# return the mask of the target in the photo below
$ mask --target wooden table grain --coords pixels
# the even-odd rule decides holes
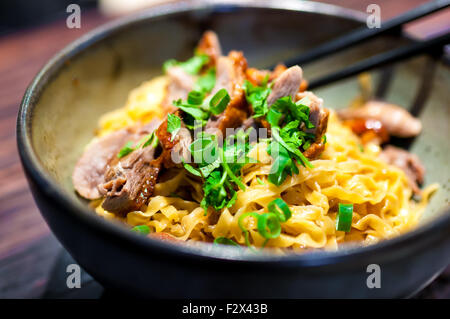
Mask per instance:
[[[68,29],[64,19],[31,29],[19,31],[0,38],[0,181],[0,252],[0,298],[36,298],[42,295],[52,267],[58,254],[62,248],[50,231],[34,203],[23,173],[16,148],[15,127],[19,104],[28,84],[48,59],[67,44],[98,25],[105,23],[108,19],[95,10],[82,13],[82,29]],[[408,30],[419,36],[427,37],[438,31],[448,27],[449,10],[429,19],[427,23],[423,22],[408,26]],[[382,11],[382,18],[386,19],[425,2],[422,0],[378,1]],[[344,0],[340,1],[324,1],[364,11],[373,0]],[[448,286],[446,286],[447,298],[449,295]]]
[[[61,247],[42,218],[34,202],[28,187],[20,162],[17,151],[15,132],[17,114],[21,99],[28,85],[39,70],[52,56],[66,45],[88,31],[108,20],[96,11],[91,11],[82,14],[82,22],[81,29],[70,29],[66,27],[66,20],[61,20],[29,30],[19,31],[0,38],[0,177],[2,181],[0,185],[0,297],[19,298],[30,298],[39,297],[44,289],[52,266]]]

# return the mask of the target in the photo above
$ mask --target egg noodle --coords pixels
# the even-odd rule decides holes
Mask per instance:
[[[99,200],[92,202],[96,213],[108,219],[120,220],[131,226],[146,225],[155,233],[166,233],[179,240],[212,242],[214,238],[226,237],[244,246],[245,242],[244,234],[238,224],[239,217],[246,212],[267,213],[269,202],[280,197],[288,204],[293,216],[282,225],[281,235],[268,241],[265,246],[283,250],[302,251],[306,249],[321,249],[336,250],[342,243],[351,242],[366,245],[396,236],[414,227],[425,208],[431,193],[436,189],[436,185],[427,186],[419,203],[411,200],[412,192],[404,172],[377,159],[381,148],[373,143],[362,146],[360,139],[331,112],[328,125],[326,149],[318,159],[311,161],[313,168],[307,168],[299,165],[299,174],[290,175],[279,187],[268,182],[268,177],[273,160],[266,150],[268,144],[261,142],[254,144],[248,155],[259,162],[247,164],[242,168],[241,176],[247,190],[238,190],[235,204],[218,212],[208,211],[207,215],[200,205],[203,196],[201,183],[195,179],[184,169],[174,168],[161,177],[149,202],[141,211],[133,211],[122,217],[104,210]],[[101,136],[113,131],[139,122],[144,123],[163,116],[160,105],[164,95],[164,89],[167,79],[162,76],[145,83],[131,93],[125,107],[107,114],[100,119],[98,135]],[[354,204],[351,231],[345,232],[336,230],[336,217],[339,203],[350,203]],[[260,235],[254,218],[245,218],[250,242],[257,247],[263,246],[265,239]],[[185,200],[174,194],[188,188],[193,200]]]

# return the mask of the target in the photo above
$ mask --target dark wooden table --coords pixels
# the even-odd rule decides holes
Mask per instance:
[[[67,44],[93,28],[109,20],[95,10],[82,13],[82,29],[67,29],[64,19],[45,25],[0,37],[0,178],[0,259],[0,298],[36,298],[41,296],[46,286],[53,265],[62,248],[50,231],[38,211],[27,185],[16,150],[15,128],[17,112],[23,93],[33,77],[48,59]],[[431,17],[425,21],[408,26],[407,30],[417,36],[426,37],[449,27],[449,9],[445,12]],[[377,0],[381,8],[382,19],[387,19],[424,2],[423,0]],[[421,297],[450,297],[449,271],[422,293]],[[372,0],[323,1],[333,3],[363,11]]]

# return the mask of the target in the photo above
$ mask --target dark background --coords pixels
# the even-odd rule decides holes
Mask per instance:
[[[28,27],[32,27],[61,18],[66,17],[66,9],[69,4],[78,4],[82,9],[89,9],[97,6],[97,0],[37,0],[2,0],[0,3],[0,35],[4,34]]]
[[[37,298],[42,297],[51,278],[55,278],[55,273],[68,257],[43,220],[32,198],[24,177],[16,149],[15,130],[16,116],[21,99],[27,86],[37,72],[49,58],[66,45],[86,32],[114,18],[103,14],[98,10],[96,0],[0,0],[0,7],[0,182],[0,298]],[[328,2],[361,11],[365,11],[368,4],[376,2],[381,8],[382,19],[386,20],[427,1],[421,0],[325,0]],[[407,26],[406,31],[415,37],[426,38],[450,29],[450,9]],[[423,298],[450,298],[450,271],[449,269],[417,297]],[[67,29],[66,24],[66,6],[72,3],[81,5],[81,29]],[[62,293],[58,296],[75,296]]]

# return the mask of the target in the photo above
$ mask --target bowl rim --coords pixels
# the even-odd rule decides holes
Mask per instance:
[[[199,262],[214,261],[223,264],[236,263],[271,267],[275,266],[296,267],[314,267],[355,261],[372,259],[385,253],[410,246],[418,241],[427,243],[434,236],[434,243],[448,236],[450,228],[450,207],[444,208],[445,212],[438,217],[400,236],[364,247],[360,246],[334,251],[318,251],[278,256],[271,254],[252,254],[237,252],[235,248],[222,247],[218,249],[211,249],[211,244],[201,244],[197,247],[170,243],[158,240],[152,240],[129,231],[124,227],[106,220],[95,214],[78,200],[67,194],[47,172],[41,164],[32,146],[31,127],[34,108],[46,87],[59,72],[61,68],[68,60],[81,54],[88,48],[113,35],[135,25],[152,19],[204,9],[216,10],[231,9],[274,9],[295,12],[308,12],[341,17],[363,22],[367,16],[361,12],[333,5],[315,2],[288,0],[283,1],[269,0],[244,1],[236,0],[205,0],[207,1],[180,2],[154,6],[146,10],[108,22],[88,32],[65,47],[50,59],[34,78],[25,93],[20,106],[17,121],[17,144],[20,157],[28,178],[32,180],[44,194],[63,207],[67,208],[66,214],[70,214],[101,235],[127,241],[137,249],[150,253],[155,257],[155,253],[167,257],[183,257],[187,261]]]

